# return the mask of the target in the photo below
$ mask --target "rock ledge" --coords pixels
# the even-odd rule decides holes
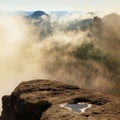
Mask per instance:
[[[35,80],[31,81],[23,82],[17,86],[10,96],[3,96],[2,100],[3,108],[2,115],[0,118],[0,120],[109,120],[119,120],[120,118],[120,98],[115,97],[104,93],[96,92],[92,90],[82,89],[76,86],[74,86],[59,82],[50,80]],[[91,108],[87,109],[85,113],[81,113],[77,114],[64,108],[60,107],[60,104],[67,103],[79,103],[77,102],[82,102],[92,104]]]

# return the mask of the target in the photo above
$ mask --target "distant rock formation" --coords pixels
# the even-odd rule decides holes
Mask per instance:
[[[28,17],[32,18],[37,19],[44,15],[46,16],[50,16],[49,15],[42,11],[36,11],[31,15]]]
[[[31,81],[23,82],[17,86],[10,96],[3,96],[2,100],[3,108],[2,115],[0,119],[1,120],[109,120],[119,120],[120,118],[120,98],[119,98],[109,95],[91,90],[82,89],[78,87],[55,81],[43,80],[35,80]],[[84,113],[77,113],[77,114],[62,107],[60,107],[61,104],[68,103],[79,103],[87,103],[92,104],[92,107],[87,109]]]

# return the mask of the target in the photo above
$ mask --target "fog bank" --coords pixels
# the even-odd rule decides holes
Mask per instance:
[[[102,18],[97,17],[93,16],[80,16],[78,13],[73,15],[64,16],[59,18],[55,17],[42,16],[41,18],[37,19],[30,19],[23,16],[17,15],[13,16],[3,15],[0,16],[0,70],[0,97],[6,94],[10,94],[17,84],[22,81],[40,78],[58,80],[73,84],[74,85],[79,85],[80,87],[100,90],[120,96],[119,90],[120,70],[120,55],[119,57],[120,49],[120,33],[119,35],[120,27],[120,16],[116,14],[107,15]]]

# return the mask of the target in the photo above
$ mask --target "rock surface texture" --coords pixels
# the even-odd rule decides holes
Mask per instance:
[[[2,115],[0,119],[1,120],[120,120],[120,98],[119,98],[109,95],[91,90],[84,89],[78,88],[80,87],[70,85],[55,81],[43,80],[35,80],[31,81],[23,82],[17,86],[10,96],[3,96],[2,100],[3,108]],[[68,103],[79,103],[77,102],[93,104],[92,105],[92,107],[87,109],[84,113],[75,113],[71,111],[64,108],[60,107],[61,104]]]

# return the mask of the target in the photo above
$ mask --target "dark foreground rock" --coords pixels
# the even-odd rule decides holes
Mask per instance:
[[[67,85],[63,83],[54,81],[44,80],[33,80],[35,81],[31,81],[23,82],[14,90],[10,96],[4,96],[2,99],[3,108],[2,115],[0,119],[1,120],[120,120],[120,98],[115,97],[104,93],[96,92],[92,90],[81,89],[78,87],[70,85]],[[84,113],[75,113],[59,106],[64,103],[77,103],[80,102],[88,103],[92,104],[92,107],[87,109]]]

